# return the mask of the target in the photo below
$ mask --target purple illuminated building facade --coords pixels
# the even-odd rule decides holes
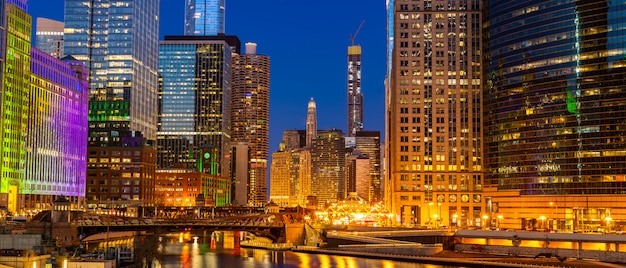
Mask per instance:
[[[54,196],[62,195],[80,202],[85,194],[85,187],[87,144],[88,85],[86,69],[82,63],[69,56],[59,60],[42,51],[35,49],[31,49],[30,59],[31,77],[28,111],[27,130],[25,145],[24,178],[21,183],[20,196],[22,207],[34,209],[45,209],[51,202]]]

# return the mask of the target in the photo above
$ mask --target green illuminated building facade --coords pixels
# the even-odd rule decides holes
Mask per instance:
[[[16,211],[18,203],[17,197],[20,186],[20,179],[24,177],[25,145],[25,138],[27,126],[29,82],[30,78],[31,17],[25,10],[6,2],[3,16],[6,16],[6,46],[5,63],[3,71],[1,99],[3,104],[0,113],[2,120],[0,124],[2,144],[0,148],[0,162],[2,166],[0,184],[0,203],[7,204],[8,211]]]

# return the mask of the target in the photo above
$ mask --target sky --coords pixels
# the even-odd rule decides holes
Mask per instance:
[[[308,101],[312,97],[316,100],[317,107],[318,129],[322,130],[337,128],[346,133],[347,117],[347,46],[351,45],[350,36],[354,34],[362,21],[365,21],[355,40],[355,44],[362,45],[362,92],[364,96],[364,129],[384,132],[384,96],[386,19],[385,1],[381,0],[226,0],[226,35],[237,35],[242,43],[251,42],[257,43],[257,53],[269,56],[271,61],[270,84],[270,126],[269,153],[277,151],[284,129],[305,129],[305,125]],[[162,40],[164,35],[183,35],[185,0],[161,0],[160,17],[160,34]],[[36,17],[42,17],[63,21],[64,0],[29,0],[29,12],[33,18],[33,33]]]

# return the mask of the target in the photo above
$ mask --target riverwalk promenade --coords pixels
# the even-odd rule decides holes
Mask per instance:
[[[626,266],[608,263],[599,262],[594,260],[583,260],[569,259],[562,261],[552,258],[513,257],[504,255],[500,255],[479,253],[469,253],[457,252],[446,250],[431,256],[418,256],[395,254],[376,253],[368,252],[361,252],[342,250],[335,248],[322,248],[307,246],[297,246],[292,248],[292,251],[316,254],[338,255],[368,258],[383,259],[398,261],[426,263],[430,264],[456,266],[471,267],[550,267],[594,268],[607,268],[626,267]]]

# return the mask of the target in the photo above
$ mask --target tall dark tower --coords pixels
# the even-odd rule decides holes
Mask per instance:
[[[360,45],[355,45],[354,41],[365,21],[362,21],[355,33],[356,34],[350,36],[351,44],[348,48],[347,77],[347,102],[348,106],[347,117],[347,124],[346,137],[355,137],[357,132],[363,130],[363,96],[361,93],[361,64],[362,54]]]
[[[361,46],[357,45],[348,46],[348,74],[347,88],[348,110],[347,114],[348,118],[347,133],[347,137],[355,137],[357,132],[363,129],[363,96],[361,93],[361,60],[362,56],[361,51]]]

